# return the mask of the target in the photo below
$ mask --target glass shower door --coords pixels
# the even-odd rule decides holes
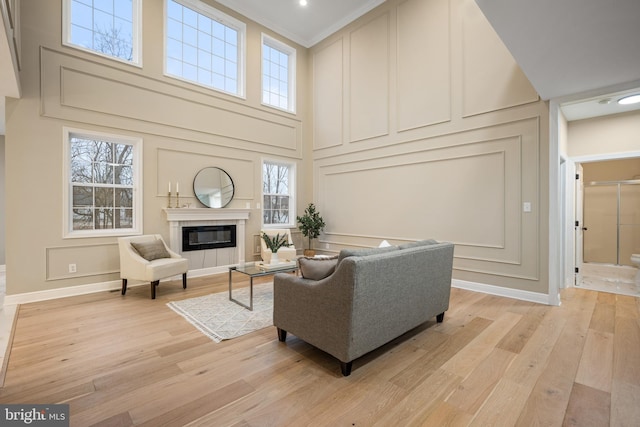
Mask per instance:
[[[584,187],[584,225],[586,229],[584,233],[584,262],[594,263],[617,264],[617,249],[618,243],[617,239],[618,219],[618,185],[613,185],[590,185]]]
[[[640,254],[640,184],[622,184],[620,188],[620,239],[619,264],[633,266],[630,260],[631,254]]]

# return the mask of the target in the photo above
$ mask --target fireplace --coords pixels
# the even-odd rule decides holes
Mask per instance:
[[[232,247],[236,247],[236,225],[208,225],[204,226],[200,226],[182,227],[182,252],[210,249],[215,249]]]

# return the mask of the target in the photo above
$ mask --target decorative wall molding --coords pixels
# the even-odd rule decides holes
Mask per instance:
[[[462,66],[462,118],[484,114],[536,102],[539,100],[539,96],[485,17],[475,2],[465,2],[459,16],[459,34],[461,46]]]
[[[210,154],[206,152],[198,152],[165,148],[157,148],[157,188],[156,197],[167,197],[167,182],[170,181],[175,184],[177,182],[181,183],[180,197],[191,198],[195,199],[192,183],[198,172],[205,167],[220,166],[231,176],[234,181],[235,187],[234,200],[255,200],[254,189],[256,163],[252,160],[244,159],[231,154],[221,153],[216,149],[217,154]],[[179,169],[174,165],[180,165]],[[167,176],[170,173],[174,175]]]
[[[376,247],[382,239],[391,240],[430,238],[456,243],[456,270],[513,278],[524,281],[540,280],[540,245],[538,233],[540,228],[539,149],[539,117],[533,117],[494,126],[464,131],[425,140],[415,140],[398,146],[316,160],[314,167],[315,192],[320,195],[317,203],[323,214],[334,219],[318,244],[320,250],[334,253],[345,247]],[[368,216],[346,215],[345,211],[354,212],[375,209],[378,225],[367,223]],[[470,193],[467,187],[456,189],[455,183],[461,180],[470,181],[475,189]],[[523,212],[522,201],[531,202],[533,212]],[[441,211],[444,207],[456,210],[445,216]],[[372,235],[371,230],[380,231]]]
[[[451,27],[450,4],[448,0],[409,0],[399,4],[396,10],[397,46],[396,107],[396,116],[397,132],[413,130],[451,121],[452,117],[451,104],[452,69],[451,60]]]
[[[343,39],[339,39],[313,54],[313,115],[314,119],[313,134],[313,145],[315,150],[325,149],[342,145],[344,140],[344,86],[345,72]]]
[[[118,243],[92,244],[50,247],[45,248],[46,280],[51,281],[71,279],[83,277],[90,277],[114,274],[119,272],[119,264]],[[68,264],[77,264],[77,269],[76,273],[68,273]]]
[[[348,97],[348,117],[346,121],[349,131],[349,142],[363,141],[372,138],[389,135],[390,129],[390,69],[391,65],[390,60],[390,13],[385,13],[367,22],[351,31],[349,36],[350,50]]]
[[[302,156],[302,123],[300,119],[289,114],[255,108],[239,101],[226,99],[222,94],[165,77],[160,79],[93,61],[74,55],[41,46],[41,83],[40,87],[41,111],[42,116],[91,124],[98,124],[136,132],[229,147],[232,139],[236,148],[262,153],[266,152],[298,158]],[[173,105],[171,110],[148,106]]]

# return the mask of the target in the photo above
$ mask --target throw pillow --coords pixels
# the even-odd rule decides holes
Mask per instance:
[[[384,247],[388,247],[392,246],[387,240],[383,240],[378,247],[380,248]]]
[[[131,243],[132,247],[137,251],[139,255],[149,261],[152,261],[156,259],[167,258],[171,257],[161,240],[157,240],[149,242],[143,242]]]
[[[300,270],[303,278],[313,280],[321,280],[331,275],[335,270],[337,263],[337,256],[326,258],[319,258],[303,257],[298,259]]]

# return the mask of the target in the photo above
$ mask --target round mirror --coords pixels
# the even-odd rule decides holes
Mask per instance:
[[[199,201],[209,208],[221,208],[226,206],[232,199],[234,195],[234,185],[230,176],[222,169],[215,167],[210,167],[202,169],[198,172],[194,180],[194,192]]]

